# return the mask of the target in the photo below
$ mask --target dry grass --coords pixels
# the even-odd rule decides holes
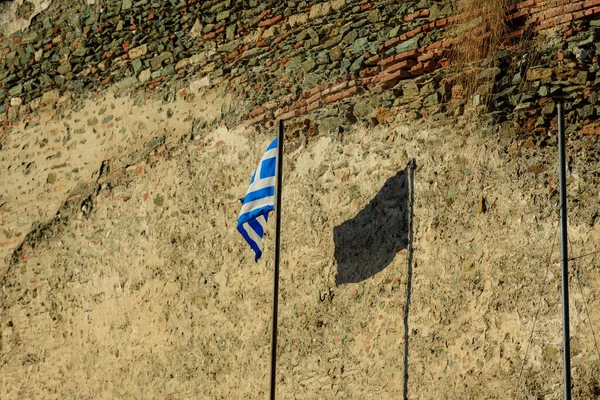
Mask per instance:
[[[481,61],[488,58],[502,46],[503,37],[507,31],[505,20],[507,9],[512,0],[456,0],[457,14],[466,17],[455,28],[452,33],[455,42],[449,58],[452,72],[456,84],[460,84],[464,87],[463,96],[468,97],[474,93],[478,86],[477,76]]]

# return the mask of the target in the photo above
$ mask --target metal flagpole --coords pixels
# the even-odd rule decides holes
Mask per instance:
[[[560,188],[560,208],[561,230],[561,246],[562,268],[562,295],[563,317],[563,337],[564,377],[564,396],[565,400],[571,400],[571,379],[570,356],[569,312],[568,281],[568,249],[567,226],[566,178],[565,136],[564,127],[564,116],[563,103],[562,100],[558,102],[558,132],[559,136],[558,140],[559,152]]]
[[[271,364],[270,387],[270,399],[275,400],[276,378],[277,340],[278,299],[279,283],[280,242],[281,210],[282,175],[284,132],[283,121],[280,120],[278,126],[278,143],[277,174],[276,198],[275,207],[276,217],[275,238],[274,261],[273,301],[272,337],[271,344]]]

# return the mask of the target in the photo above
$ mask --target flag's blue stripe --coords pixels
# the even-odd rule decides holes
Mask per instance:
[[[262,157],[260,161],[260,172],[258,177],[255,169],[251,182],[250,191],[257,180],[259,186],[264,186],[263,188],[247,193],[242,202],[243,206],[247,205],[255,208],[239,216],[237,228],[247,242],[255,253],[255,262],[262,256],[262,239],[263,238],[265,226],[256,219],[264,217],[265,223],[268,219],[268,213],[274,209],[275,180],[277,161],[277,157],[272,157],[268,152],[278,148],[278,139],[276,138],[271,143]],[[257,204],[249,204],[255,202]]]
[[[271,144],[269,146],[266,151],[267,151],[277,148],[278,144],[278,138],[275,138]]]
[[[277,159],[278,158],[274,157],[262,161],[261,165],[260,178],[263,179],[271,177],[274,177],[276,174],[276,165]]]
[[[248,225],[262,238],[264,231],[263,226],[258,222],[256,218],[248,221]]]
[[[262,207],[240,215],[238,219],[238,225],[242,225],[244,223],[248,222],[248,221],[257,217],[261,214],[265,216],[265,220],[267,219],[268,213],[269,212],[273,210],[274,210],[274,206],[275,205],[271,204]]]
[[[244,204],[267,197],[274,196],[275,188],[274,186],[269,186],[249,193],[245,196],[244,200]]]
[[[262,250],[254,240],[250,238],[250,237],[244,228],[243,225],[238,225],[237,229],[239,231],[255,253],[255,261],[258,261],[262,254]]]

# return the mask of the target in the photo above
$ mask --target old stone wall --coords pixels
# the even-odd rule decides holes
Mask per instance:
[[[600,197],[599,0],[533,0],[513,2],[503,13],[507,30],[490,56],[461,66],[455,59],[461,41],[486,42],[489,32],[473,38],[468,27],[474,20],[484,26],[488,17],[459,11],[453,1],[333,1],[54,0],[44,12],[31,14],[31,26],[0,36],[0,398],[259,398],[267,391],[271,261],[267,255],[258,265],[234,228],[241,195],[277,119],[286,120],[286,136],[279,391],[281,398],[404,398],[405,382],[409,399],[561,398],[560,260],[557,247],[556,101],[564,99],[567,119],[568,183],[572,260],[572,355],[575,398],[600,397],[599,302]],[[416,159],[410,208],[408,162]],[[408,210],[414,212],[414,232],[408,232]],[[272,236],[268,231],[265,254],[271,254]],[[408,245],[411,237],[415,256],[409,260]]]
[[[34,19],[31,27],[4,38],[0,46],[0,100],[3,129],[45,106],[52,106],[64,92],[76,97],[110,83],[118,83],[123,89],[141,86],[151,89],[176,86],[180,78],[197,81],[195,89],[217,84],[246,101],[246,106],[238,111],[236,116],[251,123],[272,122],[273,118],[288,119],[315,113],[321,117],[347,113],[346,98],[379,95],[383,105],[408,103],[415,117],[435,113],[460,113],[462,105],[447,105],[452,99],[461,102],[460,88],[444,83],[444,70],[449,64],[448,53],[461,35],[447,33],[469,18],[468,13],[457,15],[451,2],[397,2],[385,1],[375,2],[340,0],[325,2],[302,2],[170,1],[164,2],[115,0],[104,2],[55,2],[48,11]],[[587,125],[596,112],[594,94],[598,88],[595,68],[597,24],[594,20],[600,12],[600,4],[596,0],[516,2],[506,12],[508,27],[504,52],[498,52],[496,61],[480,67],[485,84],[479,91],[473,104],[510,115],[524,113],[540,127],[543,122],[526,111],[534,106],[551,110],[547,100],[562,85],[587,87],[569,87],[569,95],[576,104],[570,118]],[[517,45],[537,39],[541,34],[545,42],[525,50]],[[352,115],[361,119],[371,108],[359,107]],[[410,98],[415,90],[425,91],[418,103]],[[535,72],[540,67],[558,69],[549,75]],[[491,96],[490,79],[495,92],[492,101],[486,101]],[[597,132],[593,124],[585,132]]]

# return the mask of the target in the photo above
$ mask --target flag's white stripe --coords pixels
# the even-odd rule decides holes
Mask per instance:
[[[266,151],[261,159],[262,160],[264,160],[270,158],[276,158],[278,155],[278,148],[276,147],[273,149]]]
[[[251,182],[251,186],[258,181],[261,180],[260,176],[262,164],[262,159],[261,159],[258,164],[257,168],[255,169],[253,177],[254,177],[254,182]]]
[[[256,219],[256,221],[260,224],[263,229],[263,231],[265,230],[266,222],[264,215],[260,214]]]
[[[255,180],[250,186],[247,192],[247,194],[270,186],[275,186],[275,177],[267,177],[269,178],[260,179],[256,179],[255,177]]]
[[[274,204],[274,196],[271,196],[253,201],[243,204],[242,209],[240,215],[247,213],[255,209],[257,209],[265,206],[270,204]]]
[[[255,252],[257,261],[262,253],[262,239],[267,223],[267,213],[274,207],[274,195],[269,195],[269,192],[274,192],[276,181],[275,177],[278,153],[278,147],[269,148],[278,143],[276,138],[269,146],[261,158],[255,171],[245,197],[248,201],[243,200],[243,204],[238,221],[238,229],[242,234]],[[275,163],[270,162],[264,175],[274,175],[261,178],[262,170],[264,161],[275,159]],[[262,229],[262,234],[254,230],[253,224],[259,232]],[[256,221],[261,228],[260,228],[252,221]],[[265,190],[272,188],[274,190]]]
[[[244,223],[243,226],[249,237],[256,243],[258,247],[262,250],[262,237],[257,234],[254,230],[248,223]]]

